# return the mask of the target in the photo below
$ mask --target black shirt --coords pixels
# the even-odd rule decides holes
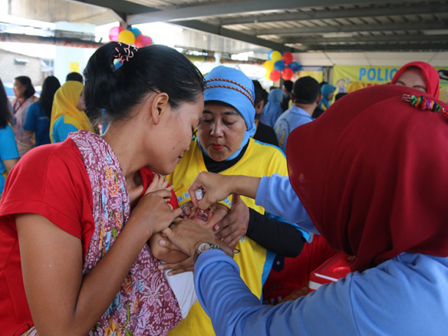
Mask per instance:
[[[278,147],[278,139],[274,129],[260,122],[258,122],[258,124],[256,132],[253,138],[264,143],[271,144]]]

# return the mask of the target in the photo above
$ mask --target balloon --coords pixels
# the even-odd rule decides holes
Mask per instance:
[[[266,71],[265,76],[266,79],[269,80],[270,80],[270,75],[271,71]]]
[[[293,55],[289,52],[285,52],[282,56],[282,60],[284,61],[285,65],[289,65],[293,60]]]
[[[289,69],[290,67],[292,71],[295,72],[299,71],[301,67],[300,63],[296,62],[292,62],[288,65]]]
[[[118,37],[121,31],[123,31],[123,28],[119,26],[117,27],[112,27],[109,32],[109,37],[110,41],[114,41],[116,42],[118,41]]]
[[[274,66],[275,70],[280,71],[282,71],[285,67],[285,63],[281,60],[279,60],[275,62]]]
[[[135,38],[136,38],[142,34],[140,30],[137,28],[133,27],[129,27],[128,30],[132,32]]]
[[[270,73],[274,68],[274,62],[270,60],[263,62],[263,64],[264,68]]]
[[[153,43],[152,39],[148,36],[144,35],[139,35],[135,40],[135,45],[140,48],[143,47],[151,45]]]
[[[284,68],[282,72],[282,76],[284,80],[290,80],[294,74],[293,70],[287,67],[285,68]]]
[[[134,35],[131,31],[127,30],[124,30],[120,32],[118,36],[118,42],[121,42],[127,44],[133,44],[135,43],[135,39]]]
[[[270,54],[270,60],[274,61],[275,62],[282,59],[282,56],[280,52],[278,51],[272,51]]]
[[[281,76],[280,72],[276,70],[273,70],[270,74],[270,80],[271,80],[275,82],[279,80]]]

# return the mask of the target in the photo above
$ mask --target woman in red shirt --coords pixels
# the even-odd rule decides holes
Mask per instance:
[[[179,306],[163,274],[157,270],[158,262],[150,253],[147,242],[152,235],[166,228],[181,211],[164,204],[171,195],[169,189],[145,194],[150,178],[150,170],[164,175],[171,173],[189,146],[203,108],[203,79],[198,69],[182,55],[171,48],[155,45],[139,49],[121,43],[110,43],[98,49],[89,61],[85,71],[85,95],[88,114],[92,121],[99,122],[104,108],[111,123],[103,138],[87,131],[72,132],[65,142],[36,148],[21,160],[8,177],[0,206],[0,329],[4,335],[68,334],[80,335],[93,334],[137,334],[166,335],[181,319]],[[113,64],[116,58],[123,64],[117,70]]]

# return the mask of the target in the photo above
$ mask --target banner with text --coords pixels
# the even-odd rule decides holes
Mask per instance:
[[[323,67],[319,66],[302,66],[298,73],[297,79],[298,78],[308,76],[312,77],[318,81],[319,83],[323,81]]]
[[[333,83],[336,87],[336,92],[334,93],[345,92],[350,93],[363,88],[375,85],[390,83],[392,79],[399,69],[401,67],[395,66],[347,66],[335,65],[333,68]],[[448,86],[448,81],[440,80],[440,100],[446,101],[447,97],[446,91]],[[435,67],[438,70],[443,69]]]

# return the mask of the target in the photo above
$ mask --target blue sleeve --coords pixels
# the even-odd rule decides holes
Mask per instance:
[[[37,126],[37,122],[39,115],[39,107],[40,103],[36,102],[36,103],[31,104],[27,111],[26,116],[25,122],[23,126],[24,130],[35,132],[36,132]]]
[[[262,305],[257,297],[251,293],[240,277],[238,267],[232,259],[220,251],[210,251],[202,253],[195,266],[195,285],[199,301],[207,314],[211,318],[214,329],[217,335],[233,335],[237,336],[250,335],[264,336],[273,335],[326,335],[330,329],[332,335],[358,335],[355,325],[350,322],[350,309],[348,297],[338,297],[337,293],[316,298],[314,294],[308,296],[305,305],[303,298],[275,306]]]
[[[202,253],[195,265],[195,285],[199,301],[211,319],[216,335],[255,335],[259,336],[280,335],[445,335],[448,312],[445,295],[448,289],[447,269],[447,257],[442,263],[431,257],[420,255],[399,256],[363,273],[353,273],[335,283],[323,286],[317,291],[299,299],[274,306],[263,305],[250,291],[240,277],[236,263],[222,252],[214,250]]]
[[[0,160],[5,161],[3,160],[15,159],[20,158],[15,140],[15,136],[11,126],[7,125],[4,129],[0,129]]]
[[[294,191],[289,181],[289,177],[285,177],[278,174],[275,174],[271,176],[264,176],[261,180],[257,192],[255,201],[257,205],[260,205],[265,208],[266,212],[284,218],[291,223],[295,223],[304,230],[310,232],[319,234],[318,230],[317,230],[309,217],[300,200]]]
[[[66,140],[69,134],[69,133],[78,131],[78,129],[73,125],[69,123],[65,123],[63,119],[63,117],[60,117],[55,123],[53,129],[53,138],[54,142],[62,142]]]

